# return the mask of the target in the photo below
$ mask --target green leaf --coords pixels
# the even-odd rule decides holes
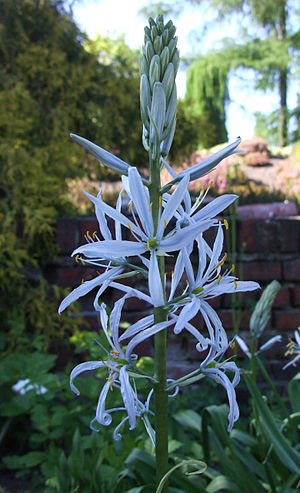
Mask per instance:
[[[245,380],[249,390],[253,397],[259,413],[261,422],[261,431],[267,441],[273,445],[274,451],[282,463],[283,463],[293,472],[300,474],[300,455],[296,450],[292,448],[288,441],[281,432],[268,406],[262,397],[257,387],[248,375],[244,375]]]
[[[300,372],[298,372],[289,383],[288,386],[288,392],[293,411],[296,412],[300,412]]]
[[[190,409],[186,410],[180,411],[173,416],[176,421],[180,424],[186,428],[188,428],[196,431],[200,433],[201,427],[201,416],[194,411]]]
[[[216,478],[208,485],[206,489],[207,493],[217,493],[224,490],[227,491],[234,493],[241,493],[241,491],[239,487],[231,481],[228,477],[221,475]]]

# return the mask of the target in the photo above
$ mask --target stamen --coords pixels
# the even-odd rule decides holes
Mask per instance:
[[[227,231],[229,229],[229,225],[227,220],[225,218],[224,220],[224,224]]]
[[[106,380],[109,380],[110,386],[110,390],[113,391],[113,377],[111,376],[106,378],[108,379]]]
[[[219,274],[217,284],[220,284],[221,280],[221,274]]]
[[[216,269],[221,266],[223,266],[227,258],[227,252],[225,252],[223,259],[215,266],[215,270]]]
[[[203,188],[202,186],[199,196],[202,196],[204,194],[205,190],[204,186]]]
[[[89,241],[92,241],[92,239],[88,230],[86,233],[86,235]]]
[[[92,238],[95,239],[95,238],[97,234],[97,233],[95,230],[92,235]]]
[[[150,240],[148,240],[147,243],[147,251],[151,250],[150,249]]]
[[[207,191],[208,190],[211,188],[211,185],[212,187],[214,183],[212,179],[209,183]]]
[[[235,264],[232,264],[232,273],[235,273]]]
[[[80,257],[78,253],[75,258],[76,263],[79,263],[79,259]]]
[[[130,213],[133,205],[133,202],[131,201],[128,208],[128,209]]]
[[[234,340],[230,345],[230,348],[233,349],[234,349],[236,344]]]
[[[128,227],[131,232],[132,232],[132,228],[129,222],[127,223],[128,225]]]
[[[83,266],[84,264],[85,266],[85,263],[81,257],[80,260]]]
[[[151,212],[152,211],[153,203],[151,202],[149,206],[149,211]]]
[[[164,219],[164,228],[168,227],[167,226],[167,222],[165,218]]]
[[[159,200],[159,207],[163,206],[162,205],[162,198],[160,195]]]
[[[82,279],[81,282],[81,284],[84,284],[84,279]]]
[[[234,282],[235,290],[237,289],[237,281],[236,280],[232,281]]]

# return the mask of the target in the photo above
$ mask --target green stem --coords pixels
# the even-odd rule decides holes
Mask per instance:
[[[154,346],[154,355],[155,377],[157,383],[154,384],[155,425],[155,446],[157,483],[158,485],[168,470],[168,404],[167,381],[166,360],[167,338],[167,330],[165,329],[155,335]],[[160,166],[159,157],[153,160],[150,156],[150,183],[149,188],[150,198],[152,205],[152,214],[154,226],[154,237],[157,229],[161,197],[160,186]],[[154,307],[154,322],[157,323],[167,320],[168,312],[164,307]],[[165,269],[164,257],[158,255],[158,261],[161,281],[165,293],[165,285],[164,281]],[[166,482],[162,489],[162,493],[167,493],[168,487]]]

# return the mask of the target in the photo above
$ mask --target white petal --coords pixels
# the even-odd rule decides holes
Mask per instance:
[[[183,200],[189,181],[189,176],[186,176],[179,184],[176,189],[173,193],[169,198],[161,216],[158,227],[157,232],[157,236],[160,237],[162,236],[165,228],[165,223],[168,224],[170,220],[174,215],[174,213]]]
[[[121,341],[125,339],[130,338],[134,336],[139,332],[147,328],[154,323],[154,318],[153,314],[143,318],[132,325],[127,329],[126,329],[124,333],[120,336],[119,341]]]
[[[163,322],[153,325],[153,326],[142,331],[131,339],[126,349],[126,358],[129,362],[131,355],[135,347],[139,344],[153,335],[166,328],[174,323],[173,320],[168,320],[170,321]]]
[[[250,359],[251,355],[251,354],[248,347],[244,341],[243,340],[243,339],[238,336],[236,336],[235,339],[242,350]]]
[[[149,194],[146,190],[143,184],[140,176],[136,168],[131,168],[128,176],[131,194],[134,206],[138,214],[141,221],[143,227],[149,238],[153,236],[153,221],[150,206]]]
[[[100,161],[110,168],[122,174],[127,174],[129,168],[130,170],[130,165],[115,156],[107,151],[88,140],[77,135],[71,133],[70,136],[78,143],[84,147],[93,155]]]
[[[129,381],[129,378],[125,367],[123,365],[120,370],[119,378],[121,386],[121,393],[126,410],[129,418],[130,430],[134,429],[136,424],[136,415],[135,404],[134,393]]]
[[[148,275],[148,283],[149,291],[152,301],[153,306],[157,307],[164,305],[164,294],[160,275],[157,258],[155,253],[151,251],[150,263]]]
[[[118,268],[113,268],[106,271],[102,274],[91,280],[87,281],[80,285],[71,292],[61,303],[58,310],[59,314],[68,306],[73,302],[85,295],[100,284],[101,284],[107,279],[111,276],[117,275],[123,271],[122,267]]]
[[[71,389],[76,395],[80,395],[80,393],[73,383],[73,380],[79,375],[83,372],[88,371],[94,370],[96,369],[104,366],[103,362],[91,361],[87,362],[85,362],[78,365],[73,369],[70,375],[70,385]]]
[[[238,195],[232,194],[225,194],[214,199],[206,205],[200,210],[197,213],[193,215],[193,219],[196,221],[215,217],[216,216],[225,209],[238,198]]]
[[[100,394],[99,397],[96,410],[96,421],[102,425],[109,426],[112,420],[112,419],[111,415],[107,412],[105,410],[105,403],[108,392],[110,388],[111,384],[110,380],[108,380],[104,385]]]
[[[165,252],[177,251],[188,244],[194,241],[194,240],[200,233],[205,231],[216,223],[212,220],[207,220],[196,224],[192,224],[181,229],[176,231],[175,234],[160,241],[159,246],[160,249]]]
[[[141,254],[147,251],[147,246],[145,243],[125,240],[121,241],[115,240],[104,240],[80,246],[72,253],[72,257],[73,256],[79,253],[84,255],[88,258],[92,258],[107,257],[109,258],[114,257],[117,259],[123,257]]]
[[[259,352],[262,351],[266,350],[273,346],[276,342],[281,342],[282,338],[282,336],[280,335],[276,335],[278,336],[275,336],[270,339],[259,348]]]
[[[186,305],[185,305],[180,314],[174,328],[174,332],[175,334],[179,334],[185,326],[186,323],[188,322],[198,313],[200,305],[198,298],[194,297],[193,297],[191,302]]]

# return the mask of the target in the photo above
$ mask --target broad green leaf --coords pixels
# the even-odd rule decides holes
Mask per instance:
[[[288,386],[288,390],[289,396],[293,411],[296,412],[300,412],[300,372],[298,372],[289,383]]]
[[[206,489],[207,493],[217,493],[224,490],[229,492],[236,493],[241,493],[241,491],[239,487],[235,484],[228,478],[225,476],[221,475],[216,478],[208,485]]]
[[[176,421],[180,424],[186,428],[188,428],[196,431],[200,433],[201,429],[201,416],[191,409],[186,409],[188,410],[184,410],[180,411],[173,416]]]

